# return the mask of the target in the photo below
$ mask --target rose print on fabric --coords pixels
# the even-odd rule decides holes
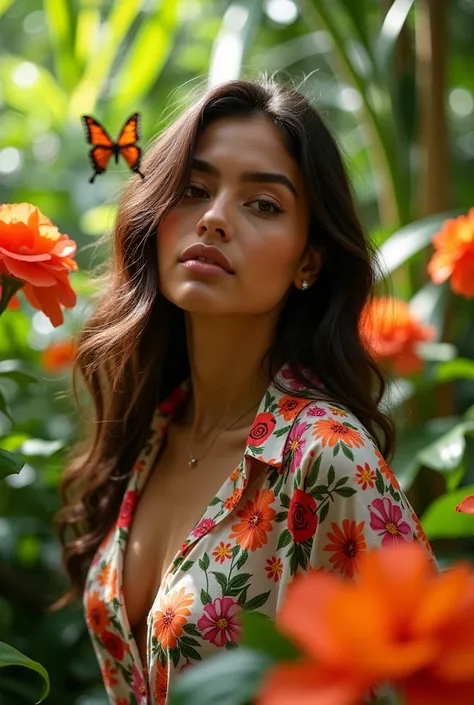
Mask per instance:
[[[283,571],[283,565],[282,560],[278,557],[275,556],[271,559],[267,559],[265,569],[267,573],[269,579],[273,579],[275,583],[278,582],[282,575]]]
[[[197,621],[197,628],[201,631],[202,637],[219,647],[225,646],[226,643],[237,641],[240,631],[240,624],[236,616],[241,609],[238,603],[229,597],[218,598],[204,607],[204,615]]]
[[[351,579],[357,573],[361,554],[367,548],[364,533],[365,522],[350,521],[344,518],[341,529],[335,522],[331,524],[332,532],[327,532],[327,537],[331,543],[325,545],[323,550],[332,553],[330,561],[334,568]]]
[[[382,499],[375,499],[372,503],[369,509],[370,515],[370,527],[375,530],[382,539],[382,547],[401,540],[407,540],[407,537],[411,536],[412,532],[407,522],[402,520],[402,511],[400,507],[392,502],[386,496]]]
[[[274,493],[270,490],[257,490],[254,501],[248,501],[244,509],[238,511],[237,515],[242,521],[232,526],[232,532],[228,538],[235,538],[237,543],[244,549],[256,550],[267,543],[267,535],[273,528],[272,522],[276,514],[275,510],[270,506],[275,500]]]
[[[316,502],[312,496],[301,490],[296,489],[290,503],[288,515],[288,528],[296,543],[300,543],[306,541],[314,535],[318,524],[318,516],[316,510]]]
[[[287,442],[289,451],[291,455],[291,460],[290,471],[294,473],[300,465],[302,460],[304,447],[307,441],[304,435],[307,428],[307,423],[295,423],[290,431]]]
[[[105,631],[101,634],[100,638],[104,646],[111,655],[118,661],[122,661],[125,651],[128,651],[129,648],[118,635],[109,631]]]
[[[117,522],[117,527],[127,529],[131,521],[135,508],[137,502],[138,496],[136,491],[129,490],[125,494],[122,502],[120,511],[119,516]]]
[[[194,597],[192,593],[186,593],[184,586],[177,593],[169,593],[162,598],[160,608],[153,615],[153,629],[155,637],[163,649],[172,648],[176,647],[177,639],[181,636],[183,628],[191,612],[189,608],[194,603]]]
[[[262,412],[256,416],[253,424],[247,439],[247,444],[250,445],[258,446],[269,438],[276,424],[276,420],[273,414],[268,412]]]
[[[192,530],[192,535],[196,537],[201,537],[208,533],[212,529],[214,528],[215,524],[214,520],[211,518],[205,518],[200,521],[196,527]]]

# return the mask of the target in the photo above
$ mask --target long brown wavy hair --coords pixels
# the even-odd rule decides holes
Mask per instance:
[[[388,461],[394,451],[394,430],[392,421],[379,407],[385,387],[384,376],[360,340],[359,321],[364,306],[373,294],[376,277],[377,259],[357,217],[345,166],[333,136],[310,101],[293,85],[281,85],[272,78],[229,81],[207,91],[166,128],[150,147],[143,164],[146,180],[132,177],[121,197],[105,276],[95,299],[94,312],[79,336],[74,381],[78,371],[92,399],[94,415],[72,453],[61,484],[63,507],[55,517],[71,588],[53,607],[58,607],[81,595],[88,567],[99,544],[116,519],[132,466],[144,442],[154,409],[190,373],[184,326],[184,312],[164,298],[158,289],[157,230],[161,220],[182,201],[197,140],[201,132],[216,118],[232,116],[242,117],[265,116],[279,128],[284,144],[299,166],[309,195],[310,213],[308,243],[325,250],[325,261],[317,282],[302,295],[293,287],[280,317],[275,338],[262,363],[271,371],[287,361],[310,391],[321,396],[310,376],[315,375],[323,382],[329,398],[347,406],[365,426]],[[310,373],[306,378],[300,368],[307,368]],[[78,400],[76,381],[73,389]]]

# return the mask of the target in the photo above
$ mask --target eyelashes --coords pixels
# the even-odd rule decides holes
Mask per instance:
[[[254,211],[259,214],[266,215],[277,215],[287,212],[279,206],[276,202],[270,199],[264,198],[258,198],[250,203],[266,204],[264,205],[269,206],[274,210],[262,210]],[[186,191],[196,192],[200,192],[202,196],[202,194],[208,195],[206,190],[202,187],[196,184],[189,184],[185,190],[184,198],[194,198],[192,196],[186,195]],[[199,198],[201,196],[193,196]]]

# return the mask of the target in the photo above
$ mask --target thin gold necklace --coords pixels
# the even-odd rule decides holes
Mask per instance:
[[[237,423],[245,416],[255,407],[260,404],[260,400],[256,403],[255,403],[241,415],[227,426],[223,427],[215,437],[205,453],[199,458],[194,455],[191,448],[191,433],[189,434],[188,445],[189,455],[189,459],[188,464],[190,468],[195,468],[200,460],[207,456],[210,451],[217,440],[224,431],[228,430]]]

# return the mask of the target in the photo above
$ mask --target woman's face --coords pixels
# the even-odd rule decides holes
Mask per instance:
[[[265,117],[244,118],[221,118],[211,123],[198,139],[192,170],[183,201],[161,222],[158,231],[159,286],[164,296],[185,311],[224,315],[257,315],[281,310],[290,286],[300,286],[305,278],[311,286],[321,265],[319,255],[313,251],[306,252],[309,211],[306,194],[299,167],[284,147],[277,127]],[[197,253],[185,253],[185,249],[197,244],[216,247],[226,258],[231,272],[196,262]],[[211,260],[217,253],[205,252]]]

